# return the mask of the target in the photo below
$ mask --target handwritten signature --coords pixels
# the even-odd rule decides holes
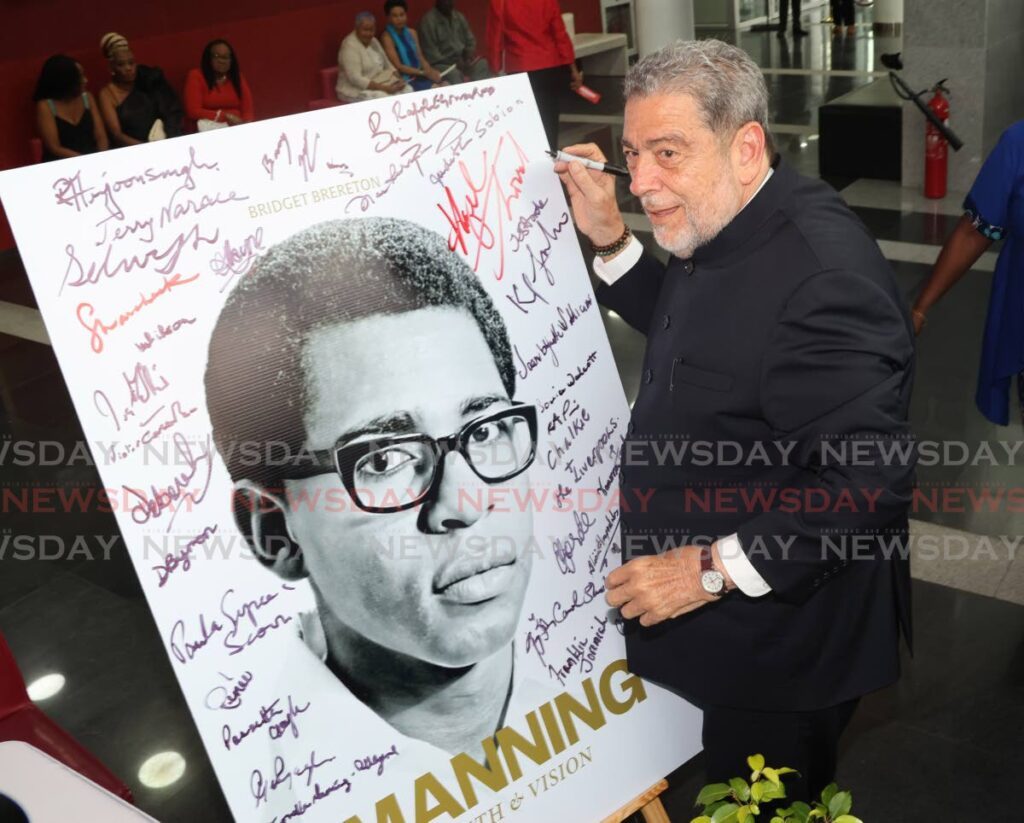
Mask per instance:
[[[108,322],[96,317],[96,309],[90,302],[83,302],[78,305],[76,315],[79,323],[90,335],[90,347],[94,353],[103,353],[106,336],[124,326],[142,310],[179,287],[195,281],[200,277],[198,273],[188,278],[178,272],[171,276],[164,275],[162,284],[156,289],[148,294],[140,291],[138,301],[130,308],[122,312]]]
[[[225,680],[229,682],[227,686],[222,685],[216,686],[207,693],[204,703],[209,710],[233,710],[241,707],[243,695],[253,681],[252,672],[246,671],[236,679],[222,673],[218,673]]]
[[[521,197],[528,158],[513,136],[508,132],[501,137],[491,159],[486,151],[481,158],[481,172],[476,181],[465,161],[459,161],[459,170],[469,191],[459,198],[447,184],[444,188],[445,203],[436,204],[450,226],[448,246],[451,251],[458,250],[467,257],[472,256],[474,271],[478,271],[483,253],[497,248],[498,264],[493,274],[496,280],[501,280],[504,275],[505,257],[505,223],[512,219],[511,205]],[[510,169],[502,165],[504,149],[509,146],[515,153],[514,166]]]
[[[167,525],[169,531],[178,513],[186,507],[190,509],[204,500],[209,487],[212,473],[212,456],[208,446],[200,445],[197,453],[193,452],[193,445],[179,432],[174,434],[172,440],[177,454],[186,468],[178,473],[170,484],[159,486],[152,484],[148,493],[125,485],[124,490],[140,501],[130,509],[133,522],[142,525],[159,518],[171,507],[174,511]],[[196,480],[196,485],[191,485]]]

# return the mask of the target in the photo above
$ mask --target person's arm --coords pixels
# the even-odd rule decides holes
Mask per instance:
[[[402,74],[414,77],[423,76],[421,70],[402,64],[398,55],[396,47],[389,33],[386,30],[381,37],[381,43],[387,56],[393,67]]]
[[[420,47],[418,35],[415,30],[409,29],[420,64],[424,76],[435,83],[443,82],[440,74],[427,60]]]
[[[963,276],[992,244],[993,240],[980,233],[974,226],[974,222],[970,216],[964,214],[942,248],[930,275],[912,308],[912,317],[916,334],[920,333],[930,308],[942,298]]]
[[[47,100],[39,100],[36,104],[36,114],[37,132],[47,152],[55,157],[62,158],[79,156],[78,152],[63,147],[59,141],[59,135],[54,115],[50,110]]]
[[[191,120],[196,121],[204,119],[223,121],[224,117],[221,111],[209,109],[203,106],[205,79],[200,71],[193,69],[188,74],[184,90],[185,115]]]
[[[373,83],[363,72],[361,56],[352,45],[351,41],[347,40],[340,46],[338,57],[339,69],[350,85],[360,90],[380,90],[374,87],[380,84]]]
[[[475,55],[477,47],[476,39],[466,17],[456,10],[455,15],[457,24],[461,32],[464,45],[462,55],[462,60],[467,64],[471,62]]]
[[[242,91],[241,98],[241,117],[242,121],[248,123],[253,122],[255,118],[253,100],[252,94],[249,86],[244,76],[240,76],[240,83]]]
[[[788,298],[764,352],[760,377],[761,406],[766,425],[777,441],[791,445],[785,460],[795,470],[783,494],[773,495],[762,511],[739,526],[736,535],[751,564],[779,599],[792,603],[802,603],[857,559],[876,562],[885,556],[888,528],[903,527],[912,496],[915,458],[906,415],[915,348],[897,296],[865,277],[841,269],[818,272],[803,282]],[[808,505],[824,499],[828,505]]]
[[[485,33],[486,49],[486,55],[492,71],[499,74],[505,72],[504,57],[504,0],[491,0],[490,4]]]
[[[109,147],[109,143],[102,116],[96,102],[91,93],[86,93],[90,108],[93,114],[92,118],[93,126],[93,137],[99,151],[106,151]]]
[[[575,65],[575,53],[573,44],[567,32],[557,0],[549,0],[549,29],[554,41],[558,56],[559,65]]]
[[[113,94],[108,85],[100,91],[98,101],[99,109],[111,140],[116,144],[124,146],[137,145],[140,141],[122,132],[114,100]]]

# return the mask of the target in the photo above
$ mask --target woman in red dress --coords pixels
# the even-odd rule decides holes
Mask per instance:
[[[487,58],[496,71],[503,70],[507,74],[527,71],[550,147],[557,148],[560,102],[566,86],[574,90],[582,86],[583,78],[575,63],[574,49],[563,22],[558,0],[491,0],[487,28]]]
[[[226,40],[218,39],[207,44],[203,52],[200,69],[192,69],[187,76],[184,93],[186,117],[193,121],[209,121],[237,125],[254,120],[252,96],[248,85],[240,70],[238,61],[231,46]]]

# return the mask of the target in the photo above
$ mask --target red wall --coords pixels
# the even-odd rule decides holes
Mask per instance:
[[[188,69],[197,66],[203,45],[216,37],[226,37],[234,46],[242,69],[252,89],[258,119],[305,111],[307,101],[320,96],[318,69],[335,64],[339,41],[350,31],[355,13],[365,9],[382,12],[384,0],[339,0],[330,4],[317,0],[149,0],[143,2],[85,3],[80,0],[4,0],[0,9],[0,126],[0,170],[29,163],[29,139],[35,135],[31,95],[42,62],[51,54],[61,52],[77,58],[85,68],[94,96],[106,82],[108,70],[97,45],[102,34],[114,30],[129,38],[139,62],[162,67],[170,81],[180,89]],[[600,0],[561,0],[562,10],[576,14],[576,31],[601,31]],[[482,43],[488,0],[458,0],[457,7],[466,15]],[[410,0],[410,15],[414,22],[434,4],[429,0]],[[0,211],[0,249],[14,245],[6,221]]]

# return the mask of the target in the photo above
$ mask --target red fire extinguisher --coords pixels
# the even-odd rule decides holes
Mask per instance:
[[[929,121],[926,127],[925,176],[925,197],[930,198],[944,198],[947,191],[948,163],[948,151],[947,142],[935,125]],[[949,93],[941,80],[933,88],[934,95],[926,104],[938,120],[948,125],[950,107],[947,97]]]

